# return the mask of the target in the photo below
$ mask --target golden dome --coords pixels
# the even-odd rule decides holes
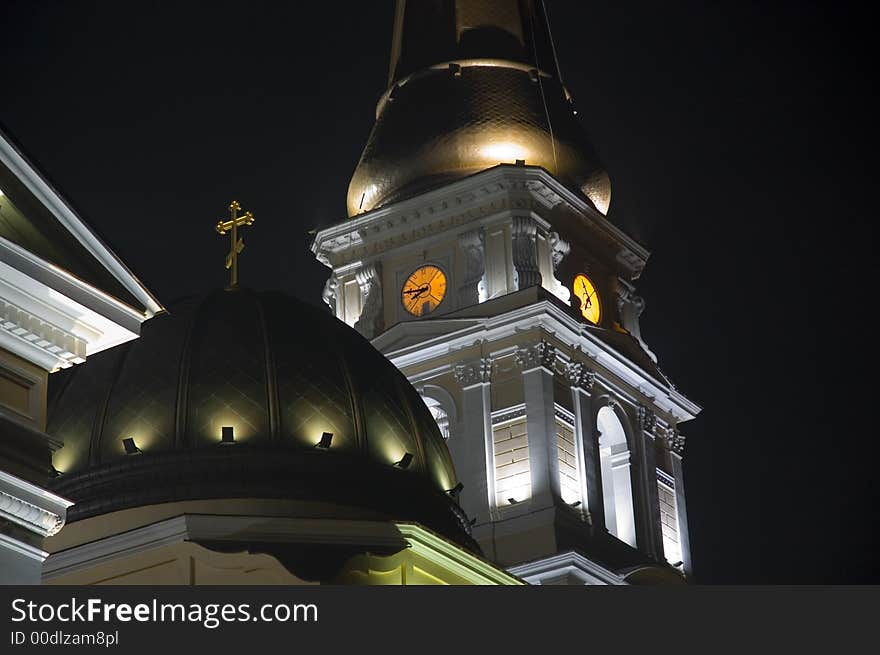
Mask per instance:
[[[577,120],[569,96],[560,80],[545,15],[539,3],[513,0],[450,0],[428,3],[397,3],[389,87],[379,102],[375,124],[350,183],[347,200],[349,216],[400,200],[501,163],[523,161],[526,165],[543,167],[566,185],[583,193],[604,214],[610,202],[610,181]]]

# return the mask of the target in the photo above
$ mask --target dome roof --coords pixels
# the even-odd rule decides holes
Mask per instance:
[[[360,335],[333,316],[285,295],[236,289],[183,300],[145,324],[140,339],[89,358],[86,363],[53,377],[47,433],[64,443],[52,461],[61,473],[52,488],[75,502],[68,515],[71,521],[124,508],[179,500],[239,497],[277,498],[330,503],[359,508],[371,516],[418,521],[458,541],[470,543],[466,518],[445,492],[457,484],[450,455],[429,410],[404,376]],[[333,434],[329,449],[317,446],[325,432]],[[131,438],[140,452],[127,455],[124,440]],[[233,444],[223,444],[223,428],[232,428]]]
[[[547,19],[541,3],[510,0],[459,0],[455,2],[398,3],[394,30],[389,87],[378,103],[375,123],[348,188],[347,205],[350,216],[401,200],[502,163],[524,161],[526,165],[543,167],[566,185],[586,196],[601,213],[607,213],[611,193],[610,180],[578,120],[556,65]]]

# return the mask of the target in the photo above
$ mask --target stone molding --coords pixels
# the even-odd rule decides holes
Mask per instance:
[[[656,415],[653,410],[643,405],[639,405],[637,412],[639,425],[643,432],[647,433],[653,437],[657,422]]]
[[[464,388],[480,384],[489,383],[491,379],[492,367],[492,357],[483,357],[462,363],[456,365],[453,371],[453,375],[456,381]]]
[[[66,511],[71,503],[35,485],[0,470],[0,517],[15,523],[42,537],[52,536],[60,531],[66,521]]]
[[[570,361],[565,364],[565,369],[564,374],[566,379],[572,387],[576,387],[588,392],[592,391],[596,378],[596,373],[588,368],[586,364],[576,361]]]
[[[557,348],[547,341],[543,339],[533,344],[517,348],[514,358],[516,364],[525,371],[540,367],[542,367],[552,374],[556,373]]]
[[[493,426],[502,423],[526,416],[526,409],[525,404],[521,404],[514,406],[492,412],[491,417],[491,422]]]
[[[5,300],[0,299],[0,330],[7,336],[3,340],[3,346],[9,341],[23,341],[18,348],[11,347],[10,350],[19,354],[20,347],[26,348],[35,359],[42,365],[44,361],[52,362],[52,368],[66,368],[85,361],[87,346],[86,341],[40,318]]]
[[[599,239],[616,244],[617,254],[615,258],[629,278],[634,279],[641,273],[649,253],[580,197],[568,190],[542,168],[500,165],[417,197],[382,207],[338,223],[318,232],[312,245],[312,250],[320,262],[334,268],[359,259],[368,259],[397,248],[470,224],[479,227],[481,222],[505,212],[525,210],[540,215],[546,215],[561,203],[584,218],[584,227]]]
[[[667,428],[658,427],[657,430],[658,437],[662,439],[667,449],[672,452],[680,456],[684,456],[685,445],[686,439],[684,435],[680,434],[676,426],[671,426]]]

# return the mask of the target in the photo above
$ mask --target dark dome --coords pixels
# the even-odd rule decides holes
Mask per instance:
[[[330,503],[362,509],[366,515],[388,519],[417,521],[469,546],[467,520],[445,492],[457,484],[451,458],[431,414],[404,376],[359,334],[329,314],[279,293],[261,293],[240,289],[186,299],[144,324],[141,338],[92,357],[86,363],[55,376],[51,390],[47,433],[65,444],[54,455],[54,465],[61,473],[52,488],[75,503],[67,517],[71,521],[130,507],[181,500],[221,498],[276,498]],[[127,456],[122,439],[132,438],[142,453]],[[223,427],[233,427],[235,444],[221,444]],[[324,431],[333,435],[330,449],[316,447]],[[408,452],[412,457],[407,469],[396,465]]]
[[[498,62],[488,65],[463,63],[457,76],[446,69],[429,69],[395,90],[393,101],[383,100],[380,104],[377,119],[349,185],[347,203],[349,216],[399,201],[503,163],[512,164],[521,159],[526,165],[543,167],[565,184],[586,196],[601,213],[607,213],[611,195],[610,180],[566,98],[567,93],[554,78],[543,78],[540,85],[533,81],[528,70]]]
[[[608,211],[611,193],[610,179],[576,117],[569,93],[562,83],[544,4],[535,0],[440,0],[429,2],[398,2],[394,23],[389,84],[377,106],[375,123],[351,180],[346,198],[349,216],[397,202],[495,166],[523,160],[526,165],[543,167],[567,186],[585,195],[603,215]]]

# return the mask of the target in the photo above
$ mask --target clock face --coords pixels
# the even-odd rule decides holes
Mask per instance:
[[[575,277],[572,286],[572,290],[574,294],[580,301],[580,312],[585,319],[594,324],[598,324],[600,317],[600,303],[598,295],[594,285],[586,275],[580,274]]]
[[[402,304],[409,313],[415,316],[424,316],[432,312],[442,301],[445,295],[447,282],[445,273],[438,267],[431,265],[426,265],[419,268],[410,275],[404,284],[401,293]]]

